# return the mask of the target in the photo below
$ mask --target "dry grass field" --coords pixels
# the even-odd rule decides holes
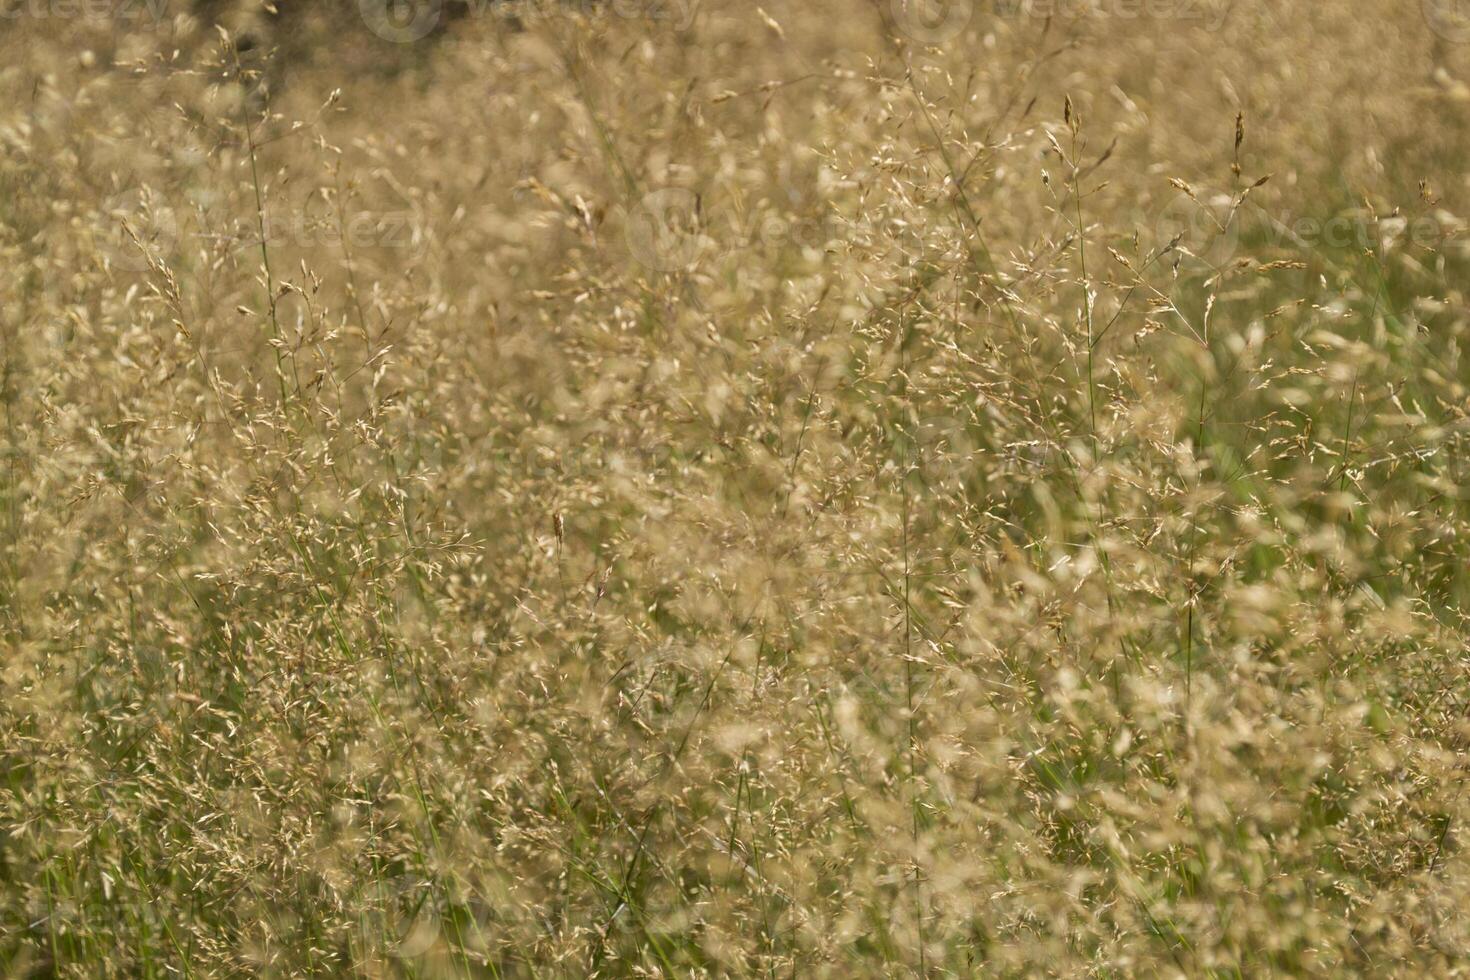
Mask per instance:
[[[0,975],[20,977],[1056,977],[1466,976],[1470,961],[1470,311],[1469,307],[1470,13],[1453,0],[762,0],[326,0],[255,6],[245,0],[0,0]]]

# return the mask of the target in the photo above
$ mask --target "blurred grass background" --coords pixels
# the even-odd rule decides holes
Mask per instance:
[[[434,30],[397,42],[365,4],[74,7],[13,5],[0,38],[0,231],[4,430],[0,691],[0,966],[15,976],[1452,975],[1466,962],[1466,546],[1465,141],[1467,34],[1450,5],[1206,3],[675,3],[424,5]]]

